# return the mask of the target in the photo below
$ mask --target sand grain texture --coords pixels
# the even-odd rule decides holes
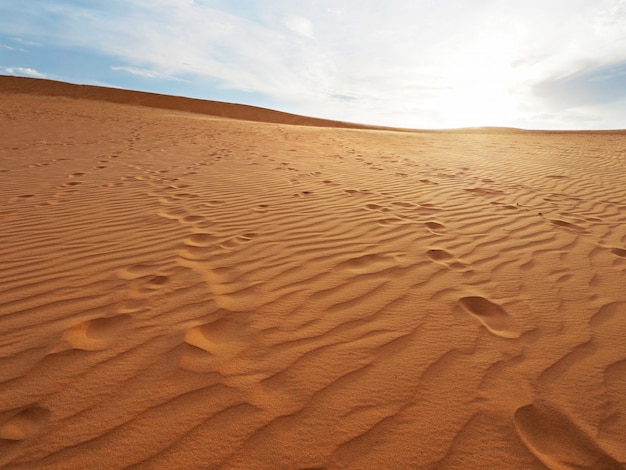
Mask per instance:
[[[9,469],[120,468],[425,468],[537,469],[624,468],[626,453],[626,135],[620,132],[564,133],[487,130],[420,132],[287,125],[261,109],[246,110],[246,121],[177,110],[175,97],[151,109],[136,95],[125,104],[99,88],[97,99],[80,99],[56,85],[12,82],[0,91],[0,223],[0,467]]]

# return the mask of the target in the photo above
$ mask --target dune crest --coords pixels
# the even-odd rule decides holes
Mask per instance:
[[[8,469],[125,468],[474,468],[499,469],[624,468],[626,424],[626,192],[625,133],[561,133],[484,129],[410,132],[299,125],[313,121],[253,109],[198,103],[176,98],[0,77],[0,224],[0,467]]]
[[[262,122],[310,126],[346,128],[385,128],[380,126],[369,126],[361,124],[302,116],[253,106],[150,93],[89,85],[79,85],[44,79],[4,76],[0,76],[0,88],[3,92],[45,96],[51,96],[107,102],[195,113],[220,117]]]

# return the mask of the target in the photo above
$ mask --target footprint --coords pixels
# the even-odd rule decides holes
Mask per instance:
[[[443,224],[436,222],[430,221],[425,223],[426,227],[432,232],[436,234],[445,231],[445,227]]]
[[[403,225],[411,223],[411,221],[410,220],[393,217],[392,218],[378,219],[378,224],[382,226],[399,225]]]
[[[248,348],[249,344],[248,338],[249,334],[248,328],[245,323],[235,318],[222,318],[214,322],[191,328],[185,333],[184,342],[179,364],[184,369],[196,372],[208,372],[216,369],[226,361],[232,359]]]
[[[133,280],[153,274],[157,267],[156,265],[141,264],[137,264],[118,270],[116,274],[119,279],[126,280]]]
[[[267,210],[270,206],[267,204],[260,204],[256,206],[252,208],[252,210],[263,213],[267,211]]]
[[[47,422],[50,414],[48,409],[42,407],[35,406],[20,411],[13,416],[0,426],[0,439],[12,441],[20,441],[32,438],[41,433]]]
[[[212,245],[216,241],[217,237],[210,233],[195,233],[185,239],[184,244],[188,246],[199,247],[207,247]]]
[[[232,238],[220,244],[221,248],[233,248],[241,244],[249,242],[258,237],[258,234],[254,232],[249,232]]]
[[[182,222],[187,223],[191,223],[191,224],[200,222],[205,220],[205,217],[196,215],[189,215],[182,218]]]
[[[614,254],[619,257],[621,257],[626,258],[626,249],[618,248],[612,248],[611,251]]]
[[[183,192],[179,193],[171,194],[173,195],[171,196],[177,199],[195,199],[200,197],[199,195],[191,193]]]
[[[338,264],[334,270],[338,270],[345,269],[356,273],[363,274],[375,273],[387,270],[402,265],[402,260],[398,254],[369,254],[352,258]]]
[[[407,202],[399,201],[395,201],[397,202],[392,202],[393,205],[400,207],[408,208],[415,207],[415,204]]]
[[[68,349],[62,346],[64,342],[69,344],[70,348],[74,349],[90,351],[102,350],[110,346],[112,342],[121,336],[123,332],[127,330],[131,321],[130,315],[123,314],[112,317],[92,319],[69,328],[63,333],[63,341],[51,352],[55,353]]]
[[[83,182],[79,181],[70,181],[66,183],[60,185],[61,188],[64,188],[70,186],[76,186],[81,184]]]
[[[467,188],[464,190],[475,194],[486,196],[503,194],[503,191],[499,190],[495,190],[488,188]]]
[[[508,313],[500,306],[480,296],[470,296],[459,299],[460,305],[467,311],[474,316],[493,334],[505,338],[517,338],[521,334],[517,332]]]
[[[364,190],[346,189],[348,190],[344,190],[344,192],[351,196],[359,196],[366,195],[370,195],[373,193],[369,190]]]
[[[33,194],[23,194],[25,195],[21,195],[13,197],[9,200],[10,203],[14,203],[19,201],[22,200],[26,200],[35,197],[35,195]]]
[[[146,287],[154,290],[159,289],[169,284],[169,277],[161,275],[155,275],[147,282]]]
[[[446,261],[451,259],[454,257],[452,254],[445,250],[441,249],[432,249],[427,251],[427,256],[431,259],[435,261]]]
[[[617,301],[615,302],[610,302],[599,309],[592,317],[590,323],[592,330],[600,336],[607,337],[607,335],[619,335],[626,325],[626,316],[624,316],[624,312],[626,309],[626,303]]]
[[[624,466],[604,452],[596,442],[565,415],[552,407],[533,403],[517,409],[514,415],[514,421],[516,429],[521,439],[529,450],[545,465],[549,468],[573,469],[577,468],[600,469],[620,469]]]
[[[185,342],[205,351],[217,355],[227,355],[235,351],[238,351],[245,347],[244,334],[246,329],[245,325],[235,319],[223,318],[216,321],[189,329],[185,335]]]
[[[569,222],[557,219],[550,220],[551,223],[558,226],[580,232],[584,231],[586,230],[582,227],[577,225]]]
[[[241,237],[246,241],[250,241],[258,237],[258,234],[254,232],[248,232],[241,235]]]
[[[463,263],[455,259],[454,255],[446,250],[442,249],[431,249],[426,252],[426,254],[431,260],[444,265],[451,269],[458,270],[464,270],[468,267]]]
[[[449,264],[449,268],[456,270],[465,270],[467,267],[467,265],[459,261],[456,261]],[[474,271],[469,271],[469,273],[472,273]]]
[[[369,210],[378,210],[384,212],[390,211],[389,210],[389,209],[377,204],[370,203],[365,205],[365,208]]]

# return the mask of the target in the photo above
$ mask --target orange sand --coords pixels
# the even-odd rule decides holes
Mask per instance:
[[[626,452],[626,133],[558,133],[487,129],[433,132],[349,129],[347,124],[292,116],[256,108],[200,102],[192,115],[186,99],[5,77],[0,79],[0,224],[0,467],[12,469],[223,468],[253,469],[356,468],[530,469],[625,468]]]

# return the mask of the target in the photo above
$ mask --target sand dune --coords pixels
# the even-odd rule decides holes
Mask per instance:
[[[47,96],[54,96],[142,106],[160,109],[165,109],[209,115],[235,119],[274,123],[323,127],[358,128],[372,128],[385,129],[380,127],[302,116],[253,106],[172,96],[87,85],[78,85],[50,80],[18,77],[0,76],[0,88],[3,92]]]
[[[188,100],[152,95],[148,103],[134,93],[99,88],[97,102],[68,85],[38,92],[41,81],[2,78],[0,163],[2,240],[0,254],[0,467],[12,469],[121,468],[351,468],[612,469],[626,466],[626,140],[624,133],[562,133],[507,131],[409,132],[305,126],[310,118],[286,118],[258,108],[246,117],[185,113]]]

